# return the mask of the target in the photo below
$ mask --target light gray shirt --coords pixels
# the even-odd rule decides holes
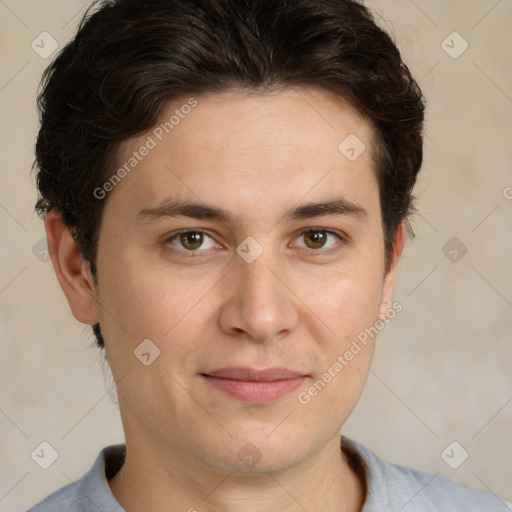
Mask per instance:
[[[358,443],[342,437],[343,448],[354,466],[358,465],[364,470],[367,490],[366,500],[362,512],[512,512],[512,504],[506,502],[491,493],[468,489],[438,475],[429,474],[384,461],[369,450]],[[117,473],[124,462],[125,454],[125,444],[110,445],[101,450],[91,469],[76,482],[69,484],[53,493],[32,508],[27,512],[125,512],[111,492],[107,481]]]

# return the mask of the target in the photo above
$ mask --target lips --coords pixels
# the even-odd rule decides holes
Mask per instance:
[[[282,380],[291,379],[303,376],[303,374],[284,368],[271,368],[263,370],[259,370],[241,367],[230,367],[208,372],[207,376],[243,381],[249,381],[264,382]]]
[[[274,402],[285,396],[303,383],[307,376],[293,370],[278,367],[261,370],[244,367],[228,367],[201,374],[206,380],[216,388],[242,401],[255,404],[260,404]]]

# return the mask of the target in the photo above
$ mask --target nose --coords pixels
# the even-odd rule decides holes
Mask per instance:
[[[287,281],[283,266],[278,263],[277,258],[272,258],[264,253],[250,264],[240,258],[236,261],[233,269],[227,276],[225,299],[220,309],[219,320],[221,328],[230,335],[253,340],[258,342],[275,341],[287,335],[297,327],[298,321],[298,299],[293,292],[293,288]]]

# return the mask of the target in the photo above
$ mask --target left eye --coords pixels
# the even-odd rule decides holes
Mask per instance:
[[[314,250],[325,249],[331,248],[332,246],[336,244],[336,240],[341,241],[341,236],[336,233],[335,232],[323,229],[312,229],[304,232],[297,238],[297,241],[301,239],[305,241],[303,247]],[[334,241],[327,245],[329,238],[334,239]]]

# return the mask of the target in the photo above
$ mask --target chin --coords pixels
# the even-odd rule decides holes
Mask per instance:
[[[307,457],[307,453],[303,453],[304,447],[311,446],[302,436],[291,434],[285,431],[279,433],[276,431],[268,435],[269,429],[265,428],[258,431],[246,431],[243,436],[241,433],[227,439],[225,443],[218,443],[215,450],[210,446],[207,453],[208,463],[223,472],[227,472],[237,475],[268,476],[269,473],[278,473],[288,469],[298,464]]]

